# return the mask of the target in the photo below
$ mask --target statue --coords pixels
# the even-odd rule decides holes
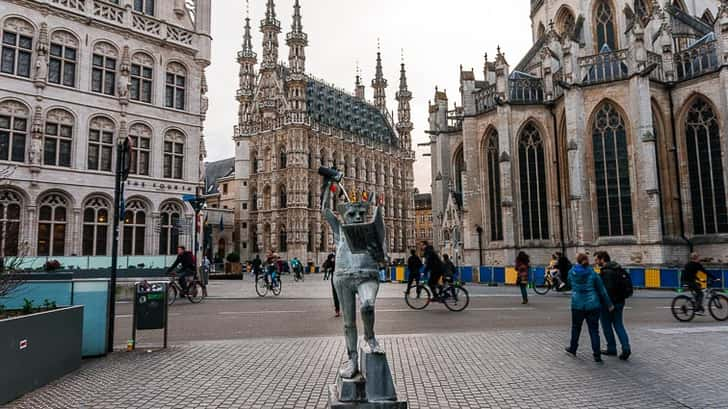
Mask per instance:
[[[375,302],[379,287],[379,267],[384,264],[387,258],[383,209],[376,205],[376,195],[372,194],[368,200],[353,202],[341,184],[343,174],[334,168],[320,168],[319,172],[324,178],[321,199],[323,216],[331,226],[336,246],[336,264],[333,279],[333,284],[340,302],[344,320],[344,332],[348,359],[338,373],[337,384],[330,386],[330,398],[329,407],[333,409],[365,407],[367,403],[376,402],[379,408],[407,408],[406,402],[397,401],[394,385],[384,350],[377,341],[374,330],[375,318]],[[356,317],[356,300],[358,294],[360,302],[360,310],[364,335],[362,349],[358,351],[358,333]],[[345,203],[338,205],[339,218],[330,207],[330,195],[339,189]],[[371,221],[367,221],[370,208],[373,216]]]

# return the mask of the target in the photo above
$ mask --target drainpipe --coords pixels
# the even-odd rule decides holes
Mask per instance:
[[[482,239],[483,229],[480,225],[476,225],[476,230],[478,234],[479,255],[479,267],[484,265],[483,262],[483,243]]]
[[[688,244],[690,253],[694,252],[694,246],[691,240],[685,234],[683,205],[682,186],[680,168],[676,168],[676,174],[678,189],[677,189],[679,204],[678,209],[680,228],[680,237]],[[674,83],[670,83],[668,87],[669,104],[672,133],[674,163],[679,167],[679,159],[677,149],[676,120],[674,112],[674,104],[673,95]]]
[[[562,187],[560,178],[561,176],[561,165],[559,155],[560,149],[556,115],[554,111],[555,104],[553,102],[549,104],[550,108],[549,111],[551,115],[552,119],[554,134],[555,161],[557,174],[556,182],[557,181],[558,208],[559,218],[559,225],[560,245],[562,254],[566,254],[566,246],[564,238],[564,213],[563,206]]]

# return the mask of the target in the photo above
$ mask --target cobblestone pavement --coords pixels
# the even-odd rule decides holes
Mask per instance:
[[[728,327],[670,326],[663,329],[642,329],[631,332],[634,357],[626,363],[607,356],[605,365],[595,365],[588,350],[588,337],[584,333],[578,357],[573,359],[562,351],[567,339],[566,331],[553,329],[485,332],[464,334],[393,336],[383,337],[400,397],[409,401],[411,408],[559,408],[728,408],[728,372],[725,368],[728,352],[725,340]],[[334,381],[335,372],[343,360],[343,340],[339,337],[285,338],[181,344],[160,352],[115,353],[104,359],[86,361],[81,370],[24,397],[8,407],[17,409],[70,408],[324,408],[326,404],[325,386]]]

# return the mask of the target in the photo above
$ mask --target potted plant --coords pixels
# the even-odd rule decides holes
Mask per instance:
[[[227,261],[226,268],[226,273],[235,274],[242,273],[242,267],[240,254],[236,252],[232,252],[227,255],[226,260]]]

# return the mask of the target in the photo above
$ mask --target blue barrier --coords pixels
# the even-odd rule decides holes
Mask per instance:
[[[676,269],[666,269],[664,270],[660,270],[660,288],[680,288],[680,271]]]
[[[390,267],[390,280],[394,282],[396,281],[396,267]]]
[[[645,268],[632,268],[628,270],[631,276],[634,287],[640,288],[644,288],[646,283],[645,276]]]
[[[72,293],[73,282],[69,280],[62,281],[29,281],[20,286],[7,297],[0,299],[0,304],[2,304],[8,309],[22,309],[25,299],[32,302],[35,307],[43,306],[44,301],[55,302],[58,307],[73,306]]]
[[[493,270],[494,281],[498,283],[504,283],[505,281],[505,271],[506,271],[505,267],[494,267]]]
[[[481,266],[479,270],[480,272],[480,283],[487,283],[492,282],[494,281],[493,272],[493,268],[489,267]]]
[[[469,266],[461,266],[463,267],[459,267],[459,270],[460,280],[464,282],[468,283],[473,281],[473,267]]]
[[[545,281],[545,269],[546,268],[542,267],[531,268],[531,282],[538,286],[543,285]]]

